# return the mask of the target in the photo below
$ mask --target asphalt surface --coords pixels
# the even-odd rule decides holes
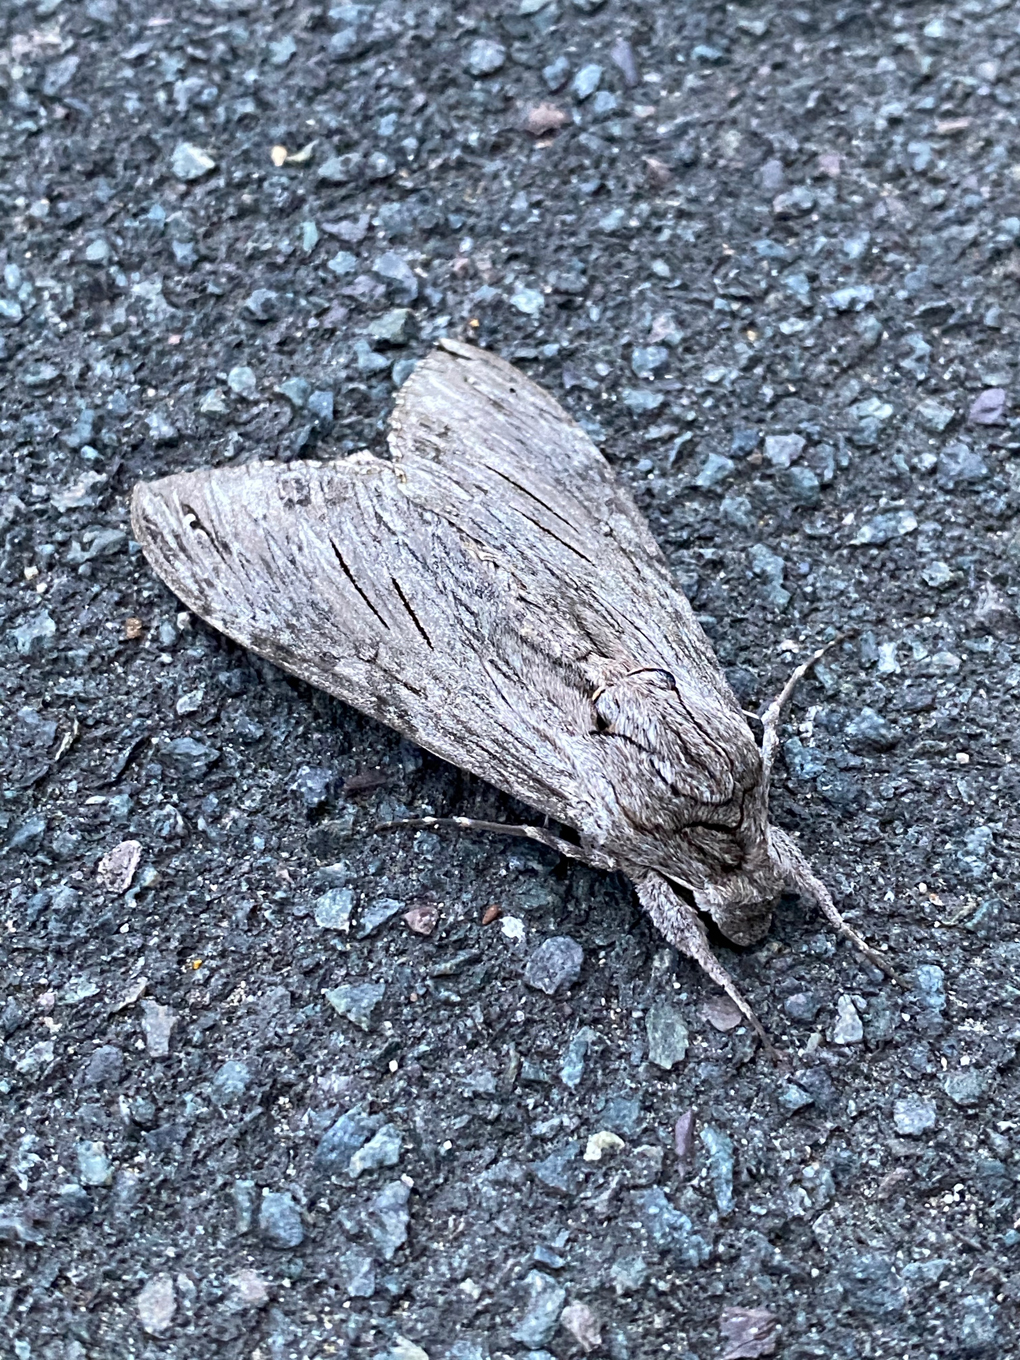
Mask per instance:
[[[0,1289],[4,1352],[22,1360],[550,1357],[977,1357],[1008,1355],[1017,1326],[1017,691],[1017,337],[1020,3],[735,5],[607,3],[301,5],[11,1],[2,10],[0,440],[3,840]],[[528,811],[244,653],[180,610],[131,542],[126,506],[133,482],[181,468],[379,450],[395,387],[443,334],[493,347],[551,390],[587,427],[634,490],[748,710],[765,703],[814,646],[849,631],[795,698],[772,804],[857,928],[893,957],[908,986],[886,982],[797,898],[782,899],[764,945],[719,953],[791,1062],[777,1070],[693,966],[669,951],[642,918],[629,886],[515,841],[372,829],[409,812],[522,820]]]

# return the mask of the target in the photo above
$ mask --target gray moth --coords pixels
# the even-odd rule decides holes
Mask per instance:
[[[472,346],[446,339],[421,363],[398,394],[389,429],[389,459],[362,452],[334,462],[250,463],[241,467],[184,472],[134,487],[131,523],[150,565],[187,607],[232,639],[532,807],[566,831],[453,821],[528,836],[590,865],[627,874],[657,929],[723,988],[768,1046],[759,1022],[708,944],[704,915],[735,945],[752,945],[769,930],[772,902],[785,886],[810,895],[831,923],[887,972],[887,966],[845,922],[792,839],[768,820],[769,787],[783,703],[804,666],[766,712],[760,748],[704,633],[636,506],[590,438],[545,391],[503,360]]]

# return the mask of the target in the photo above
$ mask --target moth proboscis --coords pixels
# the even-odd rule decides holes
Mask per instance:
[[[264,462],[178,474],[135,486],[132,503],[133,530],[154,570],[193,612],[244,646],[529,805],[571,834],[454,819],[456,824],[521,834],[595,867],[624,871],[659,931],[723,987],[769,1050],[775,1052],[754,1013],[710,948],[703,913],[737,946],[753,945],[769,930],[772,900],[788,885],[812,897],[832,925],[891,976],[889,965],[845,922],[791,837],[768,822],[768,798],[782,707],[805,663],[763,715],[760,749],[703,631],[635,504],[590,438],[545,391],[497,356],[457,341],[443,340],[397,393],[386,459],[363,451],[333,462]]]

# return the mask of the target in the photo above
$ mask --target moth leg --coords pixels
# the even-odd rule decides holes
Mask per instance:
[[[738,989],[734,981],[712,952],[704,925],[694,907],[683,901],[658,874],[650,873],[634,882],[639,900],[656,927],[669,942],[697,963],[710,978],[722,988],[751,1026],[771,1059],[782,1066],[786,1061],[775,1048],[750,1006]]]
[[[897,974],[887,958],[870,946],[856,930],[846,922],[836,907],[827,887],[814,873],[800,850],[788,835],[779,828],[769,826],[769,838],[778,866],[791,883],[802,890],[816,902],[822,913],[836,931],[852,942],[859,952],[891,979],[907,989],[909,985]]]
[[[546,830],[535,826],[506,824],[463,817],[441,818],[426,816],[379,824],[373,829],[378,832],[404,828],[441,828],[494,833],[525,838],[553,849],[568,858],[580,861],[592,867],[612,872],[619,867],[615,858],[595,849],[578,845],[561,838]]]
[[[780,693],[766,708],[760,717],[764,730],[761,748],[764,786],[768,787],[779,743],[779,725],[783,711],[798,684],[813,667],[835,646],[846,639],[847,634],[842,634],[814,652],[809,658],[794,669]]]

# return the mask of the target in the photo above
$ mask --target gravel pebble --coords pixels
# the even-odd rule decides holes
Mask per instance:
[[[301,1245],[305,1236],[300,1210],[288,1192],[268,1192],[263,1194],[259,1216],[259,1231],[267,1245],[278,1250],[291,1250]]]
[[[584,957],[583,949],[575,940],[566,936],[554,936],[544,941],[530,954],[524,970],[524,978],[528,985],[550,996],[554,996],[570,988],[579,978]]]
[[[917,1136],[933,1128],[936,1122],[936,1109],[933,1101],[922,1097],[909,1096],[895,1100],[893,1111],[893,1121],[897,1132],[904,1136]]]
[[[510,1334],[514,1340],[531,1347],[541,1346],[550,1341],[558,1325],[566,1300],[566,1290],[552,1277],[538,1270],[530,1270],[523,1282],[528,1294],[523,1315]]]

